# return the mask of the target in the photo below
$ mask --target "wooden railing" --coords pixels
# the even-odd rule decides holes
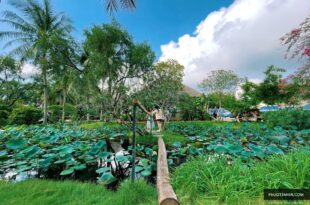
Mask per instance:
[[[158,137],[158,150],[157,171],[157,183],[158,197],[158,201],[159,205],[179,205],[176,195],[170,183],[169,171],[168,169],[167,158],[167,154],[164,141],[163,141],[162,137]]]

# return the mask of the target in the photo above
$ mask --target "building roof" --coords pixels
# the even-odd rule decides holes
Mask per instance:
[[[203,94],[199,92],[192,88],[188,86],[183,84],[183,92],[188,94],[189,96],[193,97],[197,97],[202,95]]]

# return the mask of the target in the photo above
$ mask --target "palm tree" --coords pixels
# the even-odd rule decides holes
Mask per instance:
[[[123,8],[129,9],[133,9],[136,8],[136,0],[106,0],[106,8],[109,13],[110,11],[110,14],[114,11],[118,10],[119,6],[119,5]]]
[[[49,55],[55,38],[64,36],[72,31],[71,21],[61,13],[55,14],[53,11],[49,0],[44,0],[42,5],[35,0],[28,0],[24,1],[14,0],[10,0],[9,4],[16,8],[17,12],[7,10],[3,12],[4,19],[1,19],[0,22],[5,23],[11,26],[13,30],[7,31],[0,31],[0,39],[6,38],[7,39],[11,39],[6,43],[5,47],[10,46],[17,46],[11,53],[22,56],[22,60],[32,59],[34,64],[40,69],[43,82],[44,100],[43,99],[44,119],[45,124],[47,121],[47,111],[48,89],[48,74],[51,68],[49,68]]]

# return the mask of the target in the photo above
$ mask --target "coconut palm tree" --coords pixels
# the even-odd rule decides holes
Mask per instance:
[[[122,6],[120,7],[128,9],[132,9],[136,8],[136,0],[106,0],[106,8],[109,13],[110,11],[110,14],[114,11],[118,10],[119,6]]]
[[[49,66],[49,57],[53,43],[58,37],[60,38],[66,35],[72,31],[71,21],[61,13],[55,14],[51,7],[50,0],[44,0],[42,5],[35,0],[27,0],[23,1],[17,0],[10,0],[9,4],[16,8],[17,12],[7,10],[3,12],[4,18],[0,20],[0,22],[5,23],[11,26],[12,30],[8,31],[0,31],[0,39],[9,39],[5,46],[12,46],[16,47],[12,51],[13,54],[22,56],[22,60],[31,60],[40,70],[43,83],[44,96],[43,105],[44,115],[43,122],[47,123],[47,111],[48,89],[48,75],[52,69]]]

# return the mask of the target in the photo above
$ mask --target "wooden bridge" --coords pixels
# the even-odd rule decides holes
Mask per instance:
[[[176,195],[170,183],[170,179],[168,166],[167,159],[167,154],[165,145],[162,134],[157,132],[152,134],[158,138],[158,148],[157,171],[157,180],[158,200],[158,204],[161,205],[178,205],[180,204],[177,199]],[[146,112],[148,111],[140,104],[138,100],[134,100],[133,105],[132,120],[133,142],[133,155],[132,153],[133,158],[132,165],[133,165],[132,176],[132,181],[134,181],[135,175],[135,161],[136,149],[135,151],[136,143],[136,133],[137,129],[136,124],[136,108],[138,107],[142,110]]]

